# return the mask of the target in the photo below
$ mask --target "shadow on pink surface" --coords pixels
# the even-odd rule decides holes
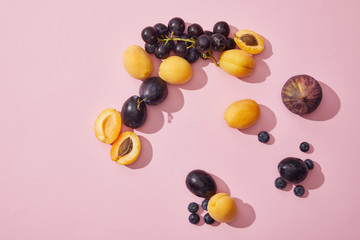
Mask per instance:
[[[240,132],[246,134],[251,135],[255,135],[257,136],[259,132],[263,131],[267,131],[270,135],[270,139],[266,144],[270,145],[274,143],[276,141],[275,140],[274,136],[269,132],[274,129],[277,123],[277,120],[274,112],[268,107],[262,104],[259,104],[261,115],[260,113],[260,117],[256,123],[252,126],[248,128],[244,129],[239,129]]]
[[[323,95],[322,101],[321,102],[317,109],[313,112],[307,115],[303,115],[302,117],[309,120],[318,121],[324,121],[329,120],[336,116],[340,110],[341,106],[340,98],[338,96],[334,90],[324,83],[320,81],[318,81],[322,89]]]

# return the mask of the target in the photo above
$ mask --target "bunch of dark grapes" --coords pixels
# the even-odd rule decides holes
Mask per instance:
[[[203,59],[213,59],[216,64],[216,60],[213,58],[212,51],[223,51],[235,48],[236,45],[233,38],[229,37],[230,29],[229,25],[223,21],[217,22],[214,26],[212,31],[204,31],[200,25],[196,23],[191,24],[186,28],[184,20],[178,17],[175,17],[169,21],[168,25],[160,23],[155,24],[153,27],[149,26],[142,30],[141,35],[145,43],[145,50],[150,54],[154,54],[159,59],[166,59],[171,54],[171,50],[176,55],[185,59],[190,63],[193,63],[197,61],[199,57]]]

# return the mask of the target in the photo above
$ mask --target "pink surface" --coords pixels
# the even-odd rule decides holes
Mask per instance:
[[[358,30],[360,2],[355,0],[337,1],[207,1],[203,3],[192,1],[131,1],[127,2],[111,0],[21,1],[3,1],[0,5],[0,109],[1,113],[0,210],[0,239],[247,239],[358,239],[360,232],[360,193],[357,189],[360,178],[358,153],[359,133],[359,78],[360,34]],[[238,29],[252,29],[265,37],[266,50],[255,58],[258,67],[250,77],[238,79],[227,74],[210,62],[199,61],[193,65],[194,75],[190,82],[181,86],[169,86],[169,96],[163,104],[148,108],[148,118],[145,126],[134,131],[140,136],[143,148],[138,161],[127,167],[112,162],[109,155],[110,146],[100,142],[94,137],[93,125],[96,118],[103,109],[111,107],[120,110],[123,102],[131,95],[137,94],[141,82],[130,77],[122,65],[122,55],[127,46],[134,44],[144,45],[139,34],[144,27],[161,22],[166,24],[174,16],[182,17],[187,23],[197,23],[210,30],[215,22],[223,19],[232,25],[232,34]],[[231,224],[206,225],[202,219],[198,226],[189,224],[187,206],[192,200],[201,203],[201,199],[190,193],[185,186],[185,177],[192,169],[203,169],[214,176],[220,191],[227,192],[236,199],[239,207],[239,217]],[[303,72],[319,80],[324,91],[324,97],[319,109],[308,117],[300,117],[291,113],[283,106],[280,96],[281,87],[289,77]],[[288,156],[313,159],[317,164],[304,183],[307,190],[304,198],[297,198],[289,188],[285,191],[277,190],[273,183],[278,174],[276,167],[279,161]],[[250,129],[240,131],[229,128],[223,119],[224,110],[231,102],[250,97],[261,105],[262,114],[259,122]],[[261,144],[255,135],[261,130],[269,130],[272,140],[270,144]],[[298,148],[301,141],[308,141],[312,146],[310,153],[302,153]],[[155,60],[155,76],[160,61]]]

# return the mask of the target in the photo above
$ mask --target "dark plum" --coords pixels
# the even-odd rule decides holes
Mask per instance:
[[[141,36],[144,41],[145,42],[150,44],[154,44],[158,42],[159,32],[153,27],[149,26],[145,28],[144,28],[141,33]]]
[[[220,21],[216,23],[213,28],[213,33],[217,33],[221,34],[225,37],[229,37],[228,36],[230,32],[230,28],[228,24],[224,21]]]
[[[122,107],[121,113],[122,121],[125,125],[133,129],[141,127],[145,122],[147,115],[147,110],[146,105],[142,98],[138,97],[140,96],[135,96],[130,97],[127,101],[125,101]]]
[[[143,81],[141,85],[139,90],[139,94],[140,98],[142,98],[146,104],[151,105],[155,105],[159,104],[165,100],[168,94],[168,90],[166,82],[159,77],[152,77]]]
[[[175,34],[173,35],[179,36],[184,33],[185,28],[185,24],[184,20],[178,17],[175,17],[170,20],[168,24],[168,28],[169,32],[173,32]]]
[[[215,194],[217,189],[217,186],[214,180],[211,175],[210,175],[206,172],[202,170],[193,170],[187,175],[186,180],[186,185],[189,190],[198,197],[209,198]]]
[[[308,170],[306,165],[305,162],[298,158],[290,157],[288,157],[284,159],[278,164],[278,170],[282,178],[289,182],[296,183],[298,183],[304,180],[308,174]]]
[[[198,24],[196,23],[192,23],[194,24],[189,25],[187,31],[187,33],[190,37],[197,38],[202,35],[203,35],[204,32],[202,27]]]
[[[198,52],[203,53],[208,51],[211,50],[212,45],[212,41],[211,38],[206,35],[202,34],[204,35],[199,36],[196,40],[195,47]]]
[[[211,36],[212,44],[212,50],[217,51],[223,51],[225,49],[226,45],[226,37],[225,37],[221,34],[216,33]]]

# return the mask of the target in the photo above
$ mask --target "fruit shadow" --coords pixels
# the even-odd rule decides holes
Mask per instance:
[[[321,102],[317,109],[313,112],[309,114],[300,116],[306,119],[316,121],[324,121],[329,120],[336,116],[340,110],[341,106],[341,102],[339,97],[334,90],[324,83],[320,81],[318,81],[322,89],[323,97]]]
[[[211,175],[215,182],[217,187],[217,191],[215,192],[220,193],[225,193],[231,196],[231,193],[229,188],[227,184],[222,179],[217,176],[213,174],[209,173]]]
[[[275,113],[268,107],[262,104],[259,104],[260,110],[260,116],[257,122],[252,126],[248,128],[244,129],[239,129],[239,131],[245,134],[250,135],[255,135],[257,136],[259,132],[263,131],[267,131],[268,132],[270,136],[270,140],[266,143],[264,144],[272,145],[275,141],[275,137],[269,132],[276,127],[277,121]]]
[[[325,177],[321,169],[321,167],[317,162],[313,161],[314,165],[313,169],[309,171],[308,175],[305,180],[297,184],[290,183],[288,182],[286,186],[286,187],[281,190],[290,192],[289,191],[293,190],[296,185],[301,185],[304,187],[305,191],[304,195],[300,197],[303,198],[307,198],[309,195],[309,190],[313,190],[318,188],[322,186],[323,185],[325,181]]]
[[[207,85],[208,79],[207,75],[205,72],[203,68],[206,65],[204,64],[209,64],[209,60],[204,60],[200,58],[196,61],[196,62],[192,64],[193,74],[191,79],[187,82],[183,84],[177,85],[179,88],[187,90],[198,90],[202,88]]]
[[[252,225],[254,222],[256,218],[256,214],[254,209],[250,204],[246,203],[245,203],[240,199],[235,197],[234,199],[238,208],[237,217],[232,221],[226,224],[235,228],[246,228]]]
[[[176,112],[182,109],[184,105],[184,96],[180,89],[176,85],[167,84],[168,90],[168,94],[167,98],[163,102],[158,105],[152,106],[147,105],[147,118],[145,124],[141,127],[137,129],[140,132],[148,134],[156,133],[164,126],[165,120],[164,111],[167,116],[167,122],[171,124],[173,117],[172,113]]]
[[[150,164],[151,161],[153,156],[153,149],[151,144],[149,140],[143,136],[140,135],[139,137],[141,145],[141,150],[138,159],[134,162],[132,164],[126,165],[128,168],[135,169],[140,169],[145,167]]]

